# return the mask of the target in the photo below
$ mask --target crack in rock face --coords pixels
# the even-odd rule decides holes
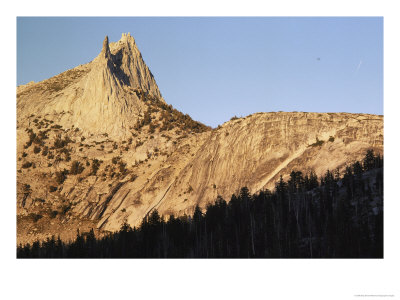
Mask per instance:
[[[94,60],[41,82],[17,87],[17,185],[18,243],[31,242],[57,230],[65,240],[78,228],[94,227],[104,231],[118,231],[124,222],[136,227],[152,209],[157,209],[162,216],[192,214],[196,205],[203,209],[220,195],[227,201],[245,185],[253,193],[266,189],[272,190],[281,175],[285,180],[293,170],[305,173],[313,171],[320,177],[329,169],[343,171],[348,164],[363,158],[368,148],[383,155],[383,116],[365,114],[292,112],[258,113],[242,118],[234,118],[213,130],[169,106],[162,97],[155,80],[130,34],[123,34],[119,41],[111,44],[106,36],[100,53]],[[42,215],[35,223],[29,221],[29,214]]]

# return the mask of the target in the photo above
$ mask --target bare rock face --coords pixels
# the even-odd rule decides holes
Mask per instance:
[[[17,184],[18,244],[46,238],[50,234],[60,235],[64,239],[73,238],[75,229],[97,228],[98,232],[118,230],[124,222],[136,227],[148,213],[156,208],[163,216],[191,214],[197,204],[203,208],[219,195],[229,202],[232,194],[247,186],[253,193],[263,189],[272,189],[281,175],[285,180],[292,170],[305,172],[314,171],[319,177],[329,169],[342,172],[345,166],[363,157],[367,149],[372,149],[377,153],[383,153],[383,116],[365,114],[285,112],[253,114],[245,118],[236,118],[213,130],[181,113],[166,104],[149,69],[144,62],[133,38],[128,34],[123,34],[120,41],[111,43],[105,38],[101,52],[93,61],[38,83],[31,83],[17,88]]]
[[[65,127],[78,127],[86,133],[99,134],[105,133],[119,138],[130,136],[129,128],[134,126],[144,109],[143,101],[139,99],[140,95],[152,96],[164,101],[152,74],[144,62],[133,38],[128,34],[123,34],[121,40],[116,43],[108,44],[108,37],[105,38],[100,54],[91,62],[60,74],[54,77],[32,85],[17,87],[17,103],[18,127],[28,127],[33,115],[46,115],[48,119],[52,120]]]
[[[110,52],[108,36],[106,36],[103,42],[103,45],[102,50],[99,56],[101,57],[101,56],[105,58],[106,59],[110,59],[111,57],[111,52]]]
[[[339,113],[260,113],[225,123],[221,128],[202,134],[197,140],[193,139],[183,143],[179,149],[179,161],[172,156],[167,160],[164,168],[160,168],[151,175],[149,183],[140,188],[140,192],[129,183],[124,186],[109,204],[110,209],[105,211],[104,226],[110,230],[116,230],[121,226],[120,215],[111,212],[118,207],[127,211],[124,220],[134,225],[138,225],[145,214],[155,207],[163,216],[174,215],[192,214],[196,205],[204,209],[207,203],[215,201],[218,195],[229,201],[232,194],[237,192],[246,185],[252,193],[268,188],[272,191],[281,174],[286,181],[291,171],[296,170],[305,173],[313,171],[320,177],[328,170],[343,172],[345,167],[357,160],[362,160],[367,149],[372,149],[377,153],[383,153],[383,117],[374,115]],[[129,199],[140,199],[141,205],[135,208]]]

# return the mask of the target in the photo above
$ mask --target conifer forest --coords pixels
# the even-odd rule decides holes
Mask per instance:
[[[324,176],[318,178],[314,172],[304,173],[293,170],[287,180],[279,179],[273,191],[265,190],[252,194],[244,187],[228,201],[219,196],[202,211],[197,205],[192,215],[161,217],[157,210],[152,210],[142,221],[140,226],[132,228],[126,223],[116,232],[96,237],[93,230],[83,233],[78,231],[75,241],[67,243],[54,236],[46,241],[17,246],[17,258],[383,258],[383,158],[369,150],[362,161],[357,161],[346,167],[344,172],[327,170]]]

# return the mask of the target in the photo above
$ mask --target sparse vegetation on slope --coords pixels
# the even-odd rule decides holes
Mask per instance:
[[[341,167],[353,159],[358,159],[361,151],[370,146],[381,152],[383,142],[382,117],[377,116],[340,114],[274,113],[269,114],[259,113],[234,121],[224,123],[219,129],[209,133],[210,128],[194,120],[165,103],[154,79],[144,62],[132,38],[124,35],[122,43],[109,44],[106,39],[101,55],[91,62],[37,84],[33,83],[17,88],[17,213],[22,219],[30,213],[37,213],[45,216],[36,223],[41,224],[47,219],[45,211],[60,211],[59,216],[53,220],[54,226],[64,232],[67,225],[77,226],[86,217],[105,230],[116,230],[126,218],[134,226],[154,204],[151,199],[163,199],[160,203],[160,212],[179,214],[191,209],[194,204],[211,199],[219,193],[227,198],[245,184],[252,190],[258,190],[274,182],[281,174],[285,176],[289,170],[301,165],[303,172],[315,167],[319,176],[325,168]],[[17,230],[18,241],[30,241],[43,234],[49,227],[37,226],[35,230]],[[308,147],[303,155],[300,151],[308,145],[310,136],[322,137],[326,142],[320,147]],[[128,183],[107,202],[108,207],[102,207],[111,190],[119,181]],[[62,205],[72,203],[64,219],[60,219]],[[99,220],[97,211],[104,209],[107,216]],[[129,181],[133,174],[140,176],[133,182]],[[323,165],[315,166],[316,158],[320,159]],[[335,137],[334,143],[327,139],[330,134]],[[46,199],[43,203],[34,200],[39,198]],[[29,190],[22,188],[26,184],[31,186]],[[177,183],[171,186],[171,179]]]
[[[138,130],[149,124],[149,132],[153,134],[158,127],[160,132],[165,131],[176,129],[198,133],[206,131],[211,130],[211,128],[199,122],[195,121],[188,115],[184,114],[172,107],[172,105],[168,105],[155,97],[149,95],[145,96],[144,95],[140,97],[146,102],[148,108],[145,112],[143,118],[139,120],[136,125],[136,130]],[[152,119],[152,113],[158,115],[158,122]]]
[[[288,181],[280,179],[273,192],[267,190],[251,195],[245,186],[238,195],[233,195],[229,203],[219,196],[213,204],[209,204],[203,213],[197,205],[192,216],[184,216],[177,218],[171,215],[166,222],[155,209],[144,218],[139,228],[132,228],[125,222],[119,232],[97,239],[93,231],[84,235],[78,232],[75,242],[65,244],[60,241],[55,245],[55,237],[42,243],[37,242],[32,245],[18,246],[17,257],[22,258],[83,257],[184,258],[357,258],[383,258],[383,159],[379,156],[374,156],[369,152],[362,162],[356,162],[347,168],[345,176],[337,178],[328,170],[320,183],[312,176],[303,176],[302,172],[292,171]]]
[[[76,69],[76,68],[64,72],[58,75],[34,85],[25,89],[21,92],[17,94],[17,97],[21,97],[28,94],[32,93],[36,93],[45,91],[51,93],[58,92],[69,86],[71,84],[76,81],[83,76],[88,73],[89,69],[87,68],[83,69]]]

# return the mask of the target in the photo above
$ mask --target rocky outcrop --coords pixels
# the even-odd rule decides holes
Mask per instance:
[[[94,225],[99,231],[117,231],[125,221],[134,226],[140,224],[142,218],[156,208],[163,216],[191,214],[196,204],[203,208],[219,195],[227,200],[243,186],[247,186],[253,193],[263,189],[272,189],[281,175],[285,180],[292,170],[305,172],[314,171],[320,177],[327,169],[343,171],[346,165],[362,158],[368,148],[383,154],[383,116],[363,114],[286,112],[268,113],[257,113],[244,118],[236,118],[213,130],[192,120],[165,103],[152,74],[144,62],[133,38],[127,33],[117,42],[111,43],[105,38],[101,52],[93,61],[38,83],[31,83],[17,88],[17,205],[18,221],[18,242],[25,242],[44,237],[48,226],[40,227],[36,216],[45,216],[40,220],[50,220],[58,231],[68,230],[66,237],[70,238],[74,227]]]
[[[139,118],[144,112],[145,106],[139,98],[144,95],[155,97],[164,102],[153,76],[143,60],[142,56],[130,34],[123,34],[119,42],[108,44],[108,36],[104,40],[102,49],[99,55],[91,62],[60,74],[47,80],[27,86],[17,87],[17,104],[18,126],[25,129],[33,119],[30,115],[46,115],[47,119],[51,120],[65,127],[77,127],[81,129],[87,134],[101,134],[106,133],[119,139],[125,138],[131,135],[130,129],[135,126]]]
[[[107,60],[111,59],[111,52],[110,52],[108,36],[106,36],[103,42],[103,46],[101,52],[99,56],[102,57],[103,57]]]
[[[238,193],[241,187],[247,186],[253,193],[263,189],[273,189],[280,176],[286,179],[292,170],[307,172],[313,171],[320,177],[328,170],[344,172],[345,166],[363,158],[367,149],[372,149],[377,153],[383,153],[383,117],[374,115],[338,113],[296,113],[260,113],[226,123],[218,129],[202,134],[201,138],[183,143],[179,149],[179,163],[173,156],[165,162],[169,168],[159,168],[146,185],[140,187],[128,184],[120,192],[110,204],[109,216],[106,223],[103,223],[104,228],[114,230],[120,228],[122,214],[113,214],[112,211],[118,207],[127,211],[123,218],[133,225],[137,225],[146,213],[155,208],[163,215],[175,214],[173,215],[191,214],[197,204],[203,209],[210,202],[214,201],[218,195],[229,201],[232,193]],[[130,200],[141,199],[141,205],[133,206]],[[128,189],[130,193],[126,196]]]

